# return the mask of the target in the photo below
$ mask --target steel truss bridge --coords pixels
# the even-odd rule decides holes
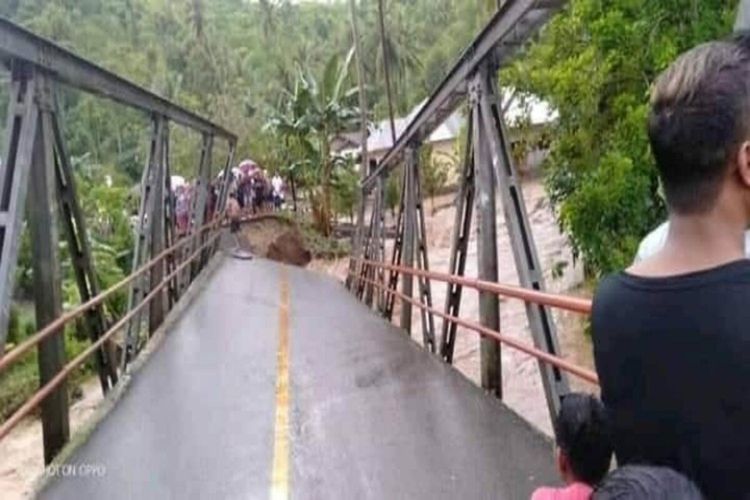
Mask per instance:
[[[3,163],[0,169],[0,347],[5,345],[20,235],[25,220],[31,234],[37,332],[10,350],[0,349],[0,374],[26,354],[37,350],[41,388],[0,426],[0,441],[37,408],[41,408],[45,464],[53,466],[40,481],[36,493],[43,498],[408,498],[527,498],[537,485],[557,483],[550,441],[502,404],[501,345],[536,357],[549,413],[554,416],[572,375],[597,384],[596,374],[562,359],[551,308],[589,314],[589,301],[547,293],[515,165],[511,155],[495,75],[566,2],[562,0],[507,0],[468,48],[382,160],[363,175],[357,232],[345,287],[317,274],[261,260],[234,260],[219,249],[225,236],[224,211],[236,138],[232,132],[5,20],[0,19],[0,58],[12,73]],[[132,274],[105,291],[99,286],[65,140],[57,96],[62,85],[142,111],[150,120],[148,158],[144,167]],[[463,106],[468,117],[467,144],[459,186],[449,268],[444,272],[430,271],[418,153],[419,146],[448,115]],[[177,238],[170,182],[170,127],[184,127],[201,134],[201,155],[196,161],[197,190],[186,237]],[[66,380],[74,370],[93,357],[106,404],[86,433],[71,442]],[[481,335],[481,388],[472,385],[452,368],[458,326]],[[520,285],[498,284],[496,198],[501,199]],[[500,333],[500,297],[524,301],[533,346]],[[396,234],[390,256],[385,254],[385,181],[398,166],[402,174]],[[228,144],[218,208],[211,221],[205,218],[214,142]],[[62,306],[59,227],[74,270],[82,304],[64,312]],[[74,320],[86,326],[91,345],[75,359],[66,359],[62,331]],[[105,311],[105,301],[119,290],[129,290],[128,312],[114,320]],[[480,312],[476,320],[460,317],[461,300],[466,288],[479,294]],[[478,279],[465,278],[469,238],[476,220]],[[410,340],[415,306],[422,322],[419,343]],[[447,287],[445,304],[434,304],[431,292],[436,283]],[[749,2],[742,2],[737,27],[748,26]]]

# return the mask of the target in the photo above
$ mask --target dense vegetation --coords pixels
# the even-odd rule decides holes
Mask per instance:
[[[333,215],[350,216],[358,193],[352,163],[329,157],[326,137],[345,129],[357,130],[358,117],[348,2],[295,2],[285,0],[8,0],[0,3],[0,14],[152,90],[226,125],[240,136],[237,159],[249,157],[296,180],[296,189],[315,206],[316,227],[327,235]],[[546,167],[546,184],[567,235],[593,275],[622,267],[631,259],[638,240],[664,216],[644,129],[647,93],[651,81],[682,49],[729,32],[735,0],[575,0],[501,76],[504,83],[514,86],[520,99],[532,92],[551,102],[560,114],[552,132],[552,152]],[[146,155],[147,117],[94,97],[67,90],[62,96],[65,132],[79,183],[102,284],[111,284],[129,271],[131,240],[129,216],[137,205],[135,190]],[[377,19],[378,0],[360,0],[358,10],[371,120],[385,119],[388,109],[384,84],[384,60],[389,60],[397,115],[403,115],[428,95],[498,6],[496,0],[385,0],[387,58],[383,57]],[[196,169],[199,136],[174,127],[172,153],[173,171],[190,177]],[[21,250],[17,296],[21,302],[30,298],[28,240]],[[14,342],[33,329],[28,306],[15,311]],[[435,191],[447,175],[440,160],[425,176],[427,193]],[[66,304],[78,301],[69,267],[64,267]],[[398,181],[390,179],[386,201],[391,208],[397,203]],[[0,115],[4,114],[7,85],[0,86]],[[108,305],[114,315],[121,309],[123,295]],[[221,164],[220,147],[213,163]],[[69,345],[76,345],[74,328]]]
[[[540,40],[504,75],[507,81],[522,90],[536,94],[551,102],[560,114],[552,135],[552,154],[547,162],[546,181],[548,192],[559,210],[560,223],[593,275],[626,267],[632,259],[641,237],[663,219],[665,212],[645,131],[649,84],[679,53],[701,42],[729,35],[737,2],[724,0],[576,0],[544,30]]]

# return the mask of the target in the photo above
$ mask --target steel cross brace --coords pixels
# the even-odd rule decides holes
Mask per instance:
[[[368,243],[366,259],[378,262],[382,262],[384,250],[384,207],[385,203],[384,180],[379,178],[377,184],[371,217],[370,235]],[[378,308],[381,308],[381,299],[382,293],[380,289],[376,290],[371,281],[380,281],[383,275],[382,268],[367,264],[365,276],[369,281],[366,287],[365,302],[368,306],[372,307],[374,294],[377,293],[378,301]]]
[[[372,285],[366,280],[371,279],[373,272],[372,264],[362,263],[359,268],[359,277],[356,288],[356,295],[358,299],[366,301],[369,293],[370,306],[372,302]],[[373,207],[370,216],[370,220],[365,237],[363,241],[363,260],[371,260],[375,242],[374,241],[375,234],[376,216],[377,207],[375,206],[377,202],[377,197],[373,202]]]
[[[54,112],[49,116],[54,138],[54,146],[55,174],[60,212],[81,302],[86,302],[100,294],[98,279],[94,269],[94,261],[88,239],[85,219],[78,200],[75,178],[73,173],[59,120],[59,107],[55,99]],[[117,383],[117,356],[114,342],[108,342],[96,352],[95,360],[102,390],[105,393]],[[90,340],[95,343],[107,329],[107,323],[104,312],[104,305],[100,304],[89,309],[85,315],[86,326]]]
[[[159,200],[163,200],[163,191],[159,183],[164,183],[164,141],[163,137],[166,127],[166,121],[162,116],[152,115],[152,128],[149,153],[142,177],[140,206],[133,257],[132,267],[133,273],[150,260],[152,247],[152,240],[157,231],[164,229],[161,223],[157,220],[157,213],[163,217],[163,207],[159,208]],[[144,313],[139,311],[128,324],[124,344],[124,354],[121,361],[123,371],[136,354],[140,347],[139,343]],[[128,303],[128,310],[132,310],[136,306],[141,303],[149,292],[150,285],[160,273],[155,270],[157,266],[149,272],[145,272],[131,283]],[[152,307],[149,313],[153,311]]]
[[[12,300],[12,278],[17,262],[17,254],[25,202],[27,207],[31,241],[37,327],[41,328],[62,315],[61,274],[59,252],[58,215],[64,231],[81,300],[86,301],[98,294],[99,290],[86,230],[85,220],[77,198],[74,175],[70,164],[60,123],[53,80],[28,65],[18,64],[12,68],[12,90],[8,116],[7,156],[0,178],[0,237],[2,241],[0,259],[3,283],[3,346],[7,323],[7,316]],[[67,386],[63,383],[42,402],[42,420],[45,462],[49,463],[69,438]],[[62,330],[40,342],[38,360],[41,386],[47,383],[59,373],[65,363],[64,334]],[[102,388],[105,393],[118,381],[112,344],[96,351],[95,358]],[[102,305],[89,310],[85,317],[85,326],[92,341],[96,341],[107,328]]]
[[[229,195],[229,190],[231,182],[231,172],[236,144],[234,141],[230,141],[228,145],[228,150],[226,162],[223,170],[222,181],[216,206],[215,217],[222,217],[225,213],[226,205]],[[219,248],[221,241],[217,239],[211,250],[213,256]]]
[[[371,216],[371,220],[369,230],[369,236],[365,256],[366,260],[377,260],[377,250],[379,246],[378,237],[379,232],[378,225],[380,219],[378,213],[380,209],[380,198],[379,193],[376,189]],[[365,285],[364,301],[367,306],[372,308],[373,299],[375,290],[372,281],[376,273],[375,266],[367,264],[363,268],[363,277],[367,280]]]
[[[201,160],[197,177],[190,220],[191,221],[189,236],[192,240],[188,245],[189,248],[188,255],[192,254],[205,240],[205,231],[202,227],[206,221],[206,213],[208,194],[210,187],[210,177],[212,158],[213,143],[214,139],[212,135],[207,134],[203,134]],[[196,262],[190,266],[190,282],[196,276],[202,267],[203,263],[203,258]]]
[[[386,206],[385,208],[386,185],[386,178],[379,177],[377,187],[377,199],[379,207],[378,214],[376,238],[377,243],[377,254],[375,260],[378,262],[385,262],[385,239],[386,235],[385,220]],[[378,267],[375,271],[377,284],[378,283],[382,286],[377,289],[377,310],[382,314],[385,304],[385,293],[383,287],[385,280],[385,272],[382,267]]]
[[[407,172],[405,167],[402,174],[401,191],[396,226],[396,233],[393,246],[391,260],[391,264],[395,266],[401,264],[402,259],[404,236],[404,223],[405,197],[407,178]],[[394,293],[387,293],[385,299],[385,306],[383,312],[383,316],[390,321],[392,320],[396,297]],[[395,292],[398,286],[399,272],[391,269],[388,273],[388,277],[387,292]]]
[[[176,207],[176,201],[171,183],[171,171],[169,141],[169,124],[167,123],[162,135],[162,145],[164,168],[164,247],[169,248],[176,243],[177,237],[176,217],[175,213]],[[176,275],[170,281],[167,287],[168,307],[170,310],[179,299],[180,292]],[[166,267],[165,271],[167,275],[171,274],[178,266],[175,253],[169,253],[165,259]]]
[[[424,215],[422,208],[421,189],[418,170],[419,166],[419,149],[416,145],[407,149],[407,159],[404,169],[405,189],[402,194],[403,204],[403,242],[401,246],[401,254],[402,266],[410,268],[414,267],[415,252],[417,259],[417,268],[428,271],[428,267]],[[432,352],[435,352],[434,316],[421,307],[420,312],[422,323],[423,345]],[[402,301],[400,325],[407,333],[411,334],[412,306],[408,301]],[[420,303],[431,307],[432,303],[430,285],[427,279],[420,276],[418,280]],[[413,291],[413,276],[405,273],[402,277],[402,293],[408,297],[412,297]]]
[[[490,149],[493,160],[495,177],[502,202],[514,258],[521,286],[536,290],[544,290],[543,276],[519,181],[507,141],[506,127],[502,115],[501,101],[496,91],[497,85],[495,76],[497,69],[493,63],[485,63],[480,69],[477,79],[479,95],[479,105],[477,109],[481,111],[481,124],[483,128],[483,136],[478,139],[485,142]],[[560,352],[555,325],[550,312],[546,307],[534,304],[526,303],[526,310],[533,341],[536,347],[557,356]],[[570,391],[566,373],[539,360],[539,366],[550,415],[554,419],[557,414],[561,397]]]
[[[56,177],[54,119],[54,95],[51,80],[29,65],[19,64],[13,67],[5,150],[7,154],[0,177],[0,274],[2,281],[2,327],[0,339],[0,357],[4,351],[12,293],[25,205],[28,213],[28,227],[31,240],[36,320],[37,328],[42,328],[62,315],[62,296],[59,252],[57,175]],[[69,439],[69,424],[67,387],[64,382],[42,402],[42,422],[45,463],[49,463]],[[41,386],[50,381],[65,364],[64,334],[62,330],[38,343],[38,362]]]
[[[6,156],[3,160],[0,181],[0,286],[1,300],[0,309],[0,356],[4,355],[4,350],[11,307],[15,273],[21,236],[23,217],[36,136],[40,112],[37,103],[37,87],[40,76],[29,67],[18,65],[12,69],[12,78],[8,110],[4,151]]]
[[[362,257],[362,253],[364,234],[365,205],[368,193],[364,190],[360,190],[360,201],[358,205],[356,225],[352,243],[352,257],[349,263],[349,267],[345,283],[346,288],[356,294],[358,293],[358,283],[359,269],[362,263],[357,260]]]
[[[465,272],[467,256],[473,213],[474,195],[475,191],[474,180],[475,175],[473,145],[473,110],[469,108],[467,122],[468,126],[465,152],[459,190],[455,201],[456,207],[448,272],[452,275],[463,276]],[[443,319],[440,340],[440,355],[447,363],[452,363],[458,324]],[[459,316],[462,293],[462,285],[447,283],[444,313],[455,317]]]
[[[414,193],[413,198],[414,205],[412,211],[413,215],[416,219],[415,228],[415,245],[417,264],[417,268],[429,272],[429,262],[427,244],[425,217],[419,166],[415,165],[412,170],[413,188]],[[423,341],[426,348],[435,354],[436,349],[434,315],[425,308],[420,308],[420,312],[423,332]],[[420,275],[418,279],[419,294],[421,303],[431,308],[433,306],[430,280]]]

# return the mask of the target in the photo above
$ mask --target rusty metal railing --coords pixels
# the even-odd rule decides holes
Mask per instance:
[[[501,297],[517,299],[526,302],[582,314],[591,314],[591,300],[526,289],[516,286],[490,282],[442,273],[395,265],[370,260],[356,259],[359,264],[436,281],[454,284],[481,292],[494,293]],[[599,385],[598,376],[594,371],[581,367],[564,359],[474,322],[453,316],[423,303],[396,290],[388,288],[386,283],[360,277],[359,279],[400,300],[411,304],[443,319],[497,341],[588,382]]]
[[[155,286],[149,292],[142,301],[120,318],[99,338],[62,368],[56,375],[40,388],[0,426],[0,440],[6,436],[47,397],[66,380],[71,373],[99,349],[158,296],[176,277],[195,261],[203,257],[206,251],[210,251],[221,234],[222,219],[218,216],[214,220],[198,228],[193,236],[184,238],[162,252],[127,277],[91,299],[66,312],[8,352],[0,360],[0,374],[11,366],[41,342],[52,335],[62,335],[67,324],[81,317],[88,311],[99,305],[116,292],[125,288],[137,279],[194,240],[208,233],[204,241],[189,255],[185,258]]]

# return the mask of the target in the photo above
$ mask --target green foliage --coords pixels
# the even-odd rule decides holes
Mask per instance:
[[[426,194],[431,199],[431,211],[435,213],[434,198],[442,188],[446,185],[450,170],[456,163],[456,158],[452,155],[441,152],[435,153],[430,145],[423,145],[420,151],[420,169],[422,185]]]
[[[8,417],[22,405],[39,387],[39,380],[36,348],[32,350],[0,375],[0,423]],[[13,327],[9,328],[9,341],[18,344],[37,331],[34,319],[33,307],[27,303],[13,305],[11,315]],[[89,346],[88,339],[81,338],[75,327],[67,327],[65,331],[66,356],[68,360],[78,355]],[[69,392],[74,393],[82,380],[90,375],[93,369],[93,361],[91,359],[74,372],[68,379]],[[10,340],[11,334],[14,340]]]
[[[393,216],[395,214],[396,208],[399,206],[401,194],[402,177],[403,177],[402,169],[398,168],[392,172],[387,181],[386,186],[385,204],[387,208],[391,210]]]
[[[521,91],[535,94],[550,102],[560,114],[552,134],[551,153],[546,164],[546,186],[559,212],[560,224],[569,236],[577,254],[583,257],[589,271],[596,275],[624,267],[631,261],[640,238],[665,216],[664,206],[657,194],[658,182],[645,131],[649,85],[658,74],[681,52],[699,43],[729,33],[736,3],[722,0],[573,0],[567,9],[544,30],[539,40],[510,68],[501,75],[503,82]]]
[[[354,210],[359,200],[359,195],[360,191],[359,186],[360,177],[358,172],[354,169],[351,160],[343,164],[340,168],[336,169],[332,182],[333,194],[333,211],[338,216],[347,216],[352,223],[354,216]]]
[[[354,53],[351,49],[343,63],[335,53],[325,66],[322,78],[318,79],[307,70],[299,67],[293,91],[287,93],[281,107],[266,124],[266,129],[275,134],[276,142],[288,145],[286,153],[281,156],[288,163],[282,170],[294,172],[308,190],[316,225],[324,236],[331,235],[332,202],[331,189],[337,187],[345,189],[351,187],[351,183],[337,181],[338,170],[342,168],[353,173],[352,162],[340,156],[331,154],[329,139],[355,123],[360,115],[359,109],[351,103],[356,94],[357,88],[344,89],[349,77],[349,69]],[[342,192],[338,201],[347,200],[354,202],[351,193]]]

